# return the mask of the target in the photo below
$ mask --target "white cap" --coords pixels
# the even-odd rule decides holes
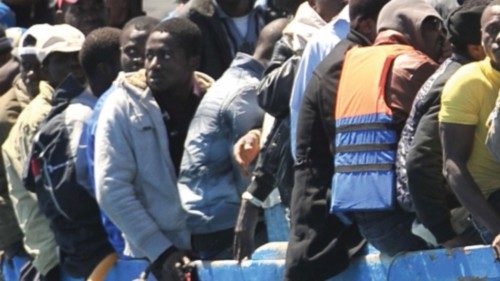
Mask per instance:
[[[54,25],[44,24],[37,24],[29,28],[22,36],[18,50],[18,55],[29,54],[35,54],[37,57],[40,63],[42,63],[46,57],[55,52],[62,52],[66,53],[79,51],[81,48],[85,39],[84,34],[77,29],[67,24]],[[36,41],[35,46],[23,47],[25,39],[29,36],[33,37]]]

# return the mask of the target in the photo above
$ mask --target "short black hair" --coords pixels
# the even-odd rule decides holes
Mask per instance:
[[[484,10],[491,2],[491,0],[466,0],[463,4],[450,13],[446,21],[446,28],[448,32],[448,38],[452,45],[452,51],[469,58],[467,45],[475,45],[481,45],[481,25],[480,23],[482,14]]]
[[[374,19],[376,22],[380,10],[391,0],[349,0],[349,16],[351,20],[357,19],[357,18],[361,20],[366,19]]]
[[[137,30],[141,30],[140,31],[144,30],[148,32],[149,33],[154,27],[160,23],[161,22],[157,19],[153,17],[147,16],[139,16],[131,19],[127,22],[125,24],[123,28],[123,32],[124,31],[132,27]]]
[[[169,33],[177,42],[180,46],[185,52],[188,57],[195,57],[201,55],[202,41],[202,37],[201,32],[197,25],[190,20],[186,18],[171,18],[160,23],[152,30],[151,35],[155,32],[162,32]]]
[[[98,64],[102,62],[117,63],[119,62],[120,52],[120,40],[121,30],[116,28],[108,27],[103,27],[95,30],[88,34],[79,53],[79,57],[80,63],[87,75],[95,71]]]

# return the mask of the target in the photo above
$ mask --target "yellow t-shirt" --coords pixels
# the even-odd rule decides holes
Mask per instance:
[[[485,60],[468,64],[460,68],[447,82],[443,90],[441,101],[441,109],[439,115],[439,121],[443,123],[447,123],[469,125],[476,125],[473,147],[468,163],[468,168],[472,176],[484,195],[487,197],[493,192],[500,189],[500,163],[496,162],[486,147],[485,142],[488,130],[487,123],[488,118],[495,105],[500,87],[500,72],[492,68],[489,58]]]

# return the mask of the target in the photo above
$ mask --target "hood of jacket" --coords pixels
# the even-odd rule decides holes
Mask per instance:
[[[129,85],[136,89],[136,91],[142,92],[148,88],[146,80],[146,73],[144,68],[140,70],[132,73],[127,73],[121,72],[118,76],[115,83]],[[194,79],[194,91],[196,95],[203,96],[212,85],[215,80],[208,75],[200,72],[195,71],[193,75]]]
[[[327,24],[321,17],[310,5],[307,1],[300,5],[292,21],[287,25],[283,31],[283,36],[282,40],[293,50],[295,54],[301,54],[307,42],[312,36],[316,31]]]
[[[407,42],[417,50],[423,50],[424,42],[422,35],[422,24],[426,18],[431,17],[442,19],[438,12],[429,4],[423,0],[393,0],[388,2],[382,9],[379,15],[377,23],[377,32],[380,33],[387,30],[395,31],[404,36]]]

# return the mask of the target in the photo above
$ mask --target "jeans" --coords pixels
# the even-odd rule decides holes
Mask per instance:
[[[370,243],[381,252],[390,256],[393,256],[400,252],[420,250],[429,249],[430,246],[421,238],[412,233],[412,225],[415,218],[414,214],[406,212],[398,207],[394,210],[384,211],[371,211],[355,212],[354,217],[361,233],[367,240]]]
[[[234,238],[234,228],[229,229],[206,234],[193,234],[191,238],[192,244],[192,248],[201,260],[229,260],[233,259],[233,247],[232,249]],[[256,228],[254,245],[256,249],[267,242],[267,234],[265,224],[259,221]]]
[[[491,244],[493,241],[495,237],[489,230],[476,219],[472,215],[472,223],[479,233],[482,239],[485,244]],[[489,196],[488,201],[496,211],[499,215],[500,213],[500,190],[494,192]]]

